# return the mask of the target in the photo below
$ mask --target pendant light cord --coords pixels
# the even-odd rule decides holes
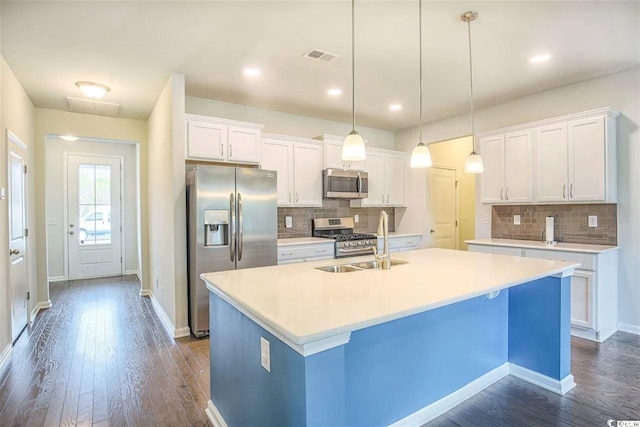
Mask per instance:
[[[355,131],[355,0],[352,0],[352,119],[353,131]]]
[[[472,56],[471,28],[471,21],[469,20],[467,21],[468,27],[468,34],[469,56],[470,83],[470,96],[471,126],[472,134],[473,152],[475,152],[475,137],[474,114],[473,75]]]
[[[418,143],[421,144],[423,143],[422,138],[422,130],[423,108],[423,77],[422,66],[423,68],[422,59],[422,0],[419,0],[419,86],[420,84],[419,91],[419,139]]]

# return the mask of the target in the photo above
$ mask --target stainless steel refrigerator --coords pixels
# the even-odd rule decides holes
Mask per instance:
[[[189,322],[192,334],[199,338],[209,334],[209,317],[208,290],[200,277],[202,273],[276,265],[277,261],[277,172],[247,168],[201,165],[188,165],[187,170],[187,203],[189,302]]]

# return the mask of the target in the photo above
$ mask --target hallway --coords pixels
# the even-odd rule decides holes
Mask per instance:
[[[135,275],[100,279],[53,283],[51,287],[52,308],[41,312],[35,321],[17,341],[10,359],[0,373],[0,425],[34,426],[83,425],[117,426],[128,425],[208,425],[204,412],[209,395],[208,341],[186,338],[175,341],[169,337],[153,310],[150,299],[139,297],[140,284]]]

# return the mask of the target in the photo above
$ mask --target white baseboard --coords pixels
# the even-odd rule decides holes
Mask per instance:
[[[640,335],[640,325],[635,325],[618,322],[617,327],[618,330],[620,331],[638,335]]]
[[[139,271],[140,270],[125,270],[124,275],[136,275],[139,281],[140,279],[141,281],[141,275]]]
[[[50,300],[42,302],[40,302],[36,303],[36,304],[32,310],[30,320],[31,318],[31,322],[36,317],[39,312],[40,311],[44,309],[48,309],[52,307],[52,304]]]
[[[141,289],[139,293],[140,296],[143,297],[149,297],[151,294],[151,290],[149,289]]]
[[[11,354],[13,347],[11,343],[9,343],[3,350],[0,354],[0,372],[8,360]]]
[[[391,424],[390,427],[406,427],[422,425],[432,420],[446,412],[503,378],[509,374],[509,363],[505,363],[464,386],[443,398],[413,413],[406,417]]]
[[[205,412],[208,418],[211,422],[214,427],[228,427],[228,426],[224,419],[211,400],[209,400]]]
[[[52,276],[54,277],[51,277],[47,280],[51,283],[52,282],[58,282],[65,281],[68,279],[64,276]]]
[[[557,380],[542,374],[530,370],[514,364],[509,363],[509,373],[516,377],[560,395],[563,395],[575,387],[574,377],[570,374],[561,380]]]
[[[177,329],[166,313],[161,305],[152,292],[149,291],[149,296],[151,300],[154,310],[160,319],[165,329],[173,338],[177,338],[184,337],[190,335],[190,329],[187,327]]]

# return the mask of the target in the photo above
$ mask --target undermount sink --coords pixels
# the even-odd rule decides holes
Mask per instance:
[[[316,267],[316,269],[321,271],[333,273],[343,273],[359,271],[381,268],[381,264],[376,261],[367,261],[365,262],[360,262],[351,264],[337,265],[333,265],[322,267]],[[391,266],[406,264],[408,263],[407,261],[391,260]]]

